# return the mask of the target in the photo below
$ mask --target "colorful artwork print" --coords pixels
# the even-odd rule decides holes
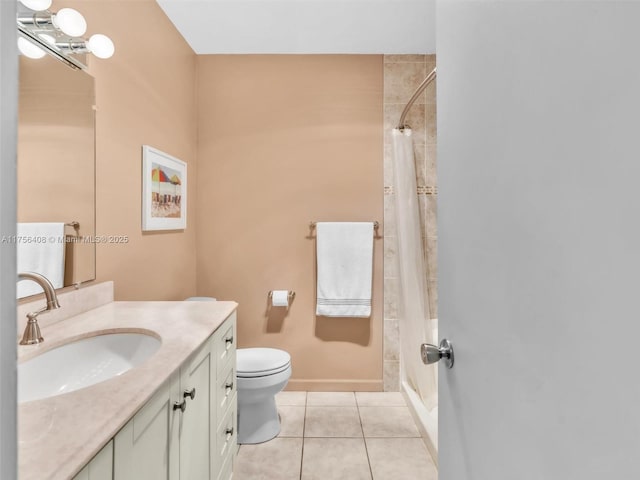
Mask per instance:
[[[142,197],[142,231],[165,230],[178,230],[186,228],[187,201],[187,164],[182,161],[145,144],[143,148]]]
[[[152,200],[151,217],[157,217],[180,218],[181,212],[181,193],[182,180],[178,171],[152,162],[152,169],[151,173],[152,181],[152,187],[151,194]]]

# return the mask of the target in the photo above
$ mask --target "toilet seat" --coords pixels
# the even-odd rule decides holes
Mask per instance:
[[[277,374],[286,371],[291,366],[291,357],[286,351],[270,348],[244,348],[236,350],[237,369],[236,371],[237,377],[246,378],[251,378],[268,376]]]

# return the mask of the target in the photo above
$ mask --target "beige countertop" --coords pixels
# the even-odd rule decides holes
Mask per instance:
[[[20,404],[18,413],[19,433],[19,480],[65,480],[73,477],[126,423],[153,394],[180,366],[221,324],[237,307],[236,302],[113,302],[41,329],[45,342],[37,346],[18,346],[19,362],[71,341],[101,333],[132,331],[147,331],[162,340],[161,348],[146,362],[113,379],[73,392],[45,399]]]

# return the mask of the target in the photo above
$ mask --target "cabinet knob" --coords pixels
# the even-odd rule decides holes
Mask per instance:
[[[233,436],[234,430],[234,429],[232,426],[231,428],[227,428],[226,431],[227,439]]]
[[[186,400],[181,401],[183,402],[174,402],[173,409],[174,411],[179,409],[182,413],[183,412],[186,410]]]
[[[189,396],[192,401],[195,397],[196,393],[196,388],[194,387],[190,390],[184,390],[183,394],[183,398],[185,399]]]
[[[227,390],[226,394],[227,394],[233,389],[234,383],[233,381],[232,381],[225,384],[225,389]]]
[[[232,344],[234,340],[234,337],[232,336],[225,338],[225,343],[228,344]]]

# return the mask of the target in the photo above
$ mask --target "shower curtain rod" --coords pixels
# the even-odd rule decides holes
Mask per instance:
[[[402,130],[406,128],[410,128],[410,126],[405,124],[405,119],[409,111],[417,99],[420,95],[426,88],[436,77],[436,68],[434,68],[425,79],[418,87],[411,98],[408,102],[404,109],[402,113],[398,124],[397,129]]]

